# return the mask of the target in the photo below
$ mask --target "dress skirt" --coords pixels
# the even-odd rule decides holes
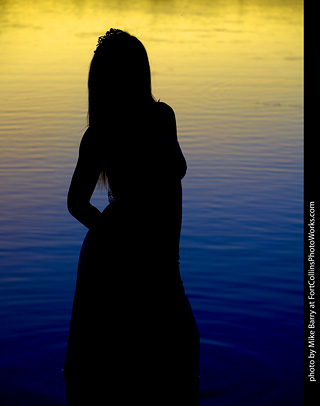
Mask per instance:
[[[66,395],[69,406],[82,405],[129,405],[136,401],[138,405],[148,406],[157,405],[194,406],[198,405],[199,347],[199,335],[195,320],[181,281],[178,262],[167,257],[159,252],[159,240],[148,235],[148,230],[122,216],[120,221],[114,213],[107,215],[103,230],[88,231],[81,249],[78,268],[77,279],[64,368]]]

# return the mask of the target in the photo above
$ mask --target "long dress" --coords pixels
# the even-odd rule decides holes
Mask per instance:
[[[113,146],[113,153],[105,158],[108,162],[109,204],[103,212],[104,226],[97,230],[89,230],[84,240],[80,254],[64,371],[68,405],[128,405],[134,402],[142,406],[163,405],[198,405],[198,391],[199,335],[195,320],[181,280],[179,268],[179,244],[181,224],[182,196],[181,180],[186,170],[186,163],[177,142],[171,109],[163,103],[158,102],[141,127],[141,143],[133,144],[126,148]],[[147,139],[152,128],[153,142]],[[151,159],[148,152],[150,148],[154,150]]]

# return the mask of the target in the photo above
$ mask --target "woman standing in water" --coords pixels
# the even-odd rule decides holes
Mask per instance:
[[[144,47],[138,39],[120,30],[112,29],[100,38],[90,66],[88,85],[89,93],[89,125],[81,141],[78,160],[68,194],[68,208],[71,214],[89,229],[81,249],[64,371],[68,405],[128,405],[136,402],[141,406],[198,405],[198,386],[199,336],[196,324],[180,278],[179,265],[179,247],[182,199],[181,181],[186,171],[186,163],[177,139],[174,111],[164,103],[155,101],[152,95],[149,61]],[[97,182],[108,188],[109,205],[101,212],[89,202]]]

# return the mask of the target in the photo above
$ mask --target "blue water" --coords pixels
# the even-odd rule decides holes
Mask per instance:
[[[176,37],[171,46],[162,37],[161,24],[182,16],[178,8],[146,1],[143,5],[151,3],[159,14],[151,29],[145,21],[141,26],[155,71],[155,94],[174,108],[177,118],[179,139],[188,164],[188,172],[183,181],[183,219],[181,239],[181,275],[201,334],[200,372],[201,376],[200,397],[203,406],[303,406],[303,153],[302,72],[300,2],[274,2],[269,6],[253,1],[235,2],[234,13],[228,20],[222,10],[232,7],[219,1],[215,6],[199,1],[199,9],[190,6],[190,12],[192,39],[189,44],[185,37],[186,27],[171,27]],[[78,256],[86,229],[69,215],[66,208],[66,196],[86,118],[86,74],[92,46],[86,43],[79,64],[72,64],[72,56],[37,68],[41,74],[34,80],[32,73],[38,57],[30,51],[30,59],[19,65],[4,35],[3,44],[4,73],[0,83],[2,87],[0,174],[1,189],[0,218],[0,404],[6,406],[65,406],[62,372],[75,285]],[[17,39],[9,34],[15,29],[19,38],[31,28],[11,21],[11,12],[18,13],[19,7],[8,8],[1,26],[13,42]],[[68,40],[80,48],[83,40],[95,42],[97,27],[88,26]],[[47,28],[40,18],[32,29],[45,34],[56,28],[57,43],[45,45],[49,48],[60,45],[59,30],[51,24]],[[65,12],[46,9],[49,17],[66,16],[74,23],[81,14],[70,14],[66,5]],[[106,202],[106,194],[97,190],[92,201],[101,209]],[[235,51],[234,65],[230,66],[222,49]],[[289,33],[286,38],[271,32],[272,24]],[[193,62],[187,50],[199,43]],[[165,198],[165,183],[159,186],[159,198]],[[65,63],[67,67],[63,77],[58,69]],[[128,9],[129,16],[135,15],[136,9]],[[219,26],[224,20],[228,30]],[[274,47],[261,49],[270,42]],[[102,9],[106,16],[112,11]],[[229,37],[233,31],[237,33],[236,37]]]

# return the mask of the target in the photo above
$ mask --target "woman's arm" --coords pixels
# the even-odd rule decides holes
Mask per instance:
[[[101,213],[97,208],[90,204],[90,200],[96,185],[101,170],[98,164],[97,150],[94,146],[90,134],[90,129],[88,129],[82,139],[80,144],[78,161],[73,175],[68,193],[67,206],[70,213],[80,222],[89,229],[97,228],[101,222]]]

